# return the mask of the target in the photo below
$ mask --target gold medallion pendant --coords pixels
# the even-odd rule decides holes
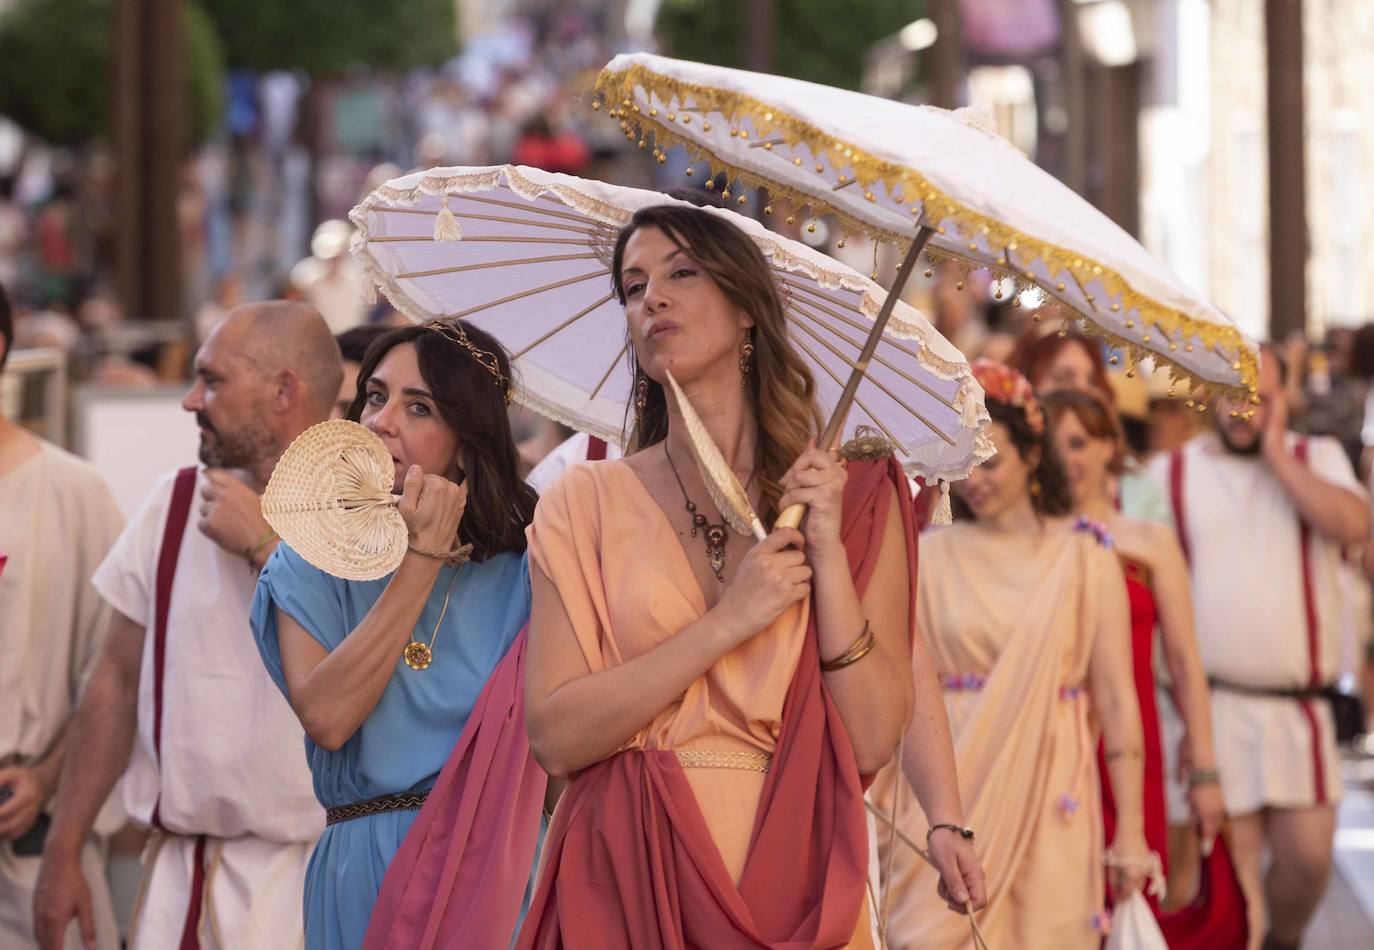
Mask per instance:
[[[403,655],[404,660],[409,667],[416,670],[424,670],[430,666],[432,659],[432,655],[430,647],[418,641],[413,641],[406,646]]]

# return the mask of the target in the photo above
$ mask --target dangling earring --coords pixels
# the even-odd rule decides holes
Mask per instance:
[[[739,365],[741,373],[741,388],[747,388],[749,375],[752,371],[754,348],[752,340],[752,327],[746,331],[746,336],[740,347],[739,356]]]
[[[1032,499],[1038,499],[1042,492],[1042,487],[1038,477],[1039,476],[1032,474],[1029,485],[1029,493]]]
[[[636,420],[636,428],[642,430],[644,412],[647,407],[648,379],[641,373],[636,372],[634,405]]]

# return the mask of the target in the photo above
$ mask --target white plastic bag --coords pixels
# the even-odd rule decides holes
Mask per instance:
[[[1149,906],[1141,893],[1137,891],[1124,900],[1117,903],[1113,908],[1111,926],[1104,950],[1168,950],[1167,944]]]

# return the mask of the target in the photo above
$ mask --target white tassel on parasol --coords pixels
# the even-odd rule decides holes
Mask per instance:
[[[375,580],[395,571],[406,554],[409,534],[392,493],[396,473],[391,455],[376,435],[358,423],[345,420],[330,420],[310,427],[293,441],[276,465],[261,502],[264,516],[283,541],[311,564],[331,575],[349,580]]]

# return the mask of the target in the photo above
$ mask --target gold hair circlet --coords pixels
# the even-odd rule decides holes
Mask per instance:
[[[505,401],[508,406],[513,398],[513,389],[509,380],[501,370],[499,359],[495,353],[479,348],[473,343],[459,322],[442,320],[432,320],[424,324],[424,327],[436,333],[454,345],[464,350],[476,361],[493,376],[496,384],[502,388]]]

